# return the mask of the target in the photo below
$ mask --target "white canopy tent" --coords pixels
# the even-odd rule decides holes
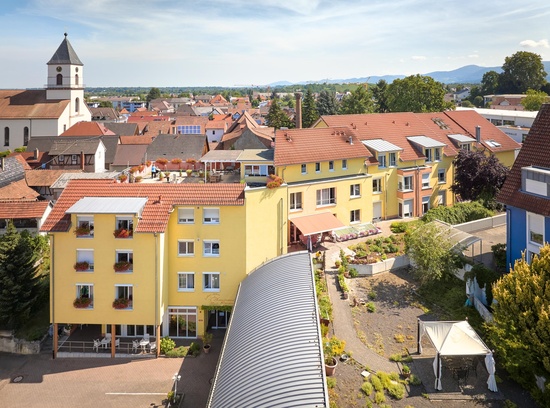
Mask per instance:
[[[418,319],[418,335],[417,339],[418,347],[418,353],[422,355],[421,338],[426,333],[437,352],[434,360],[435,390],[442,390],[441,379],[442,363],[441,356],[466,356],[485,355],[485,363],[489,376],[487,383],[490,391],[498,392],[495,376],[495,364],[492,352],[483,341],[467,321],[422,321]]]

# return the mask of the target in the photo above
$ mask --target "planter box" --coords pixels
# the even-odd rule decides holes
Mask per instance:
[[[359,275],[365,275],[370,276],[389,271],[399,269],[405,267],[407,267],[411,264],[407,255],[403,255],[399,256],[375,263],[369,264],[354,264],[350,263],[350,267],[354,268],[358,271]]]

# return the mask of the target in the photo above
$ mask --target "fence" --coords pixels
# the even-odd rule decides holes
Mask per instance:
[[[469,233],[481,230],[486,229],[497,227],[502,225],[506,225],[506,214],[504,213],[495,216],[469,222],[455,225],[453,227],[462,231]]]

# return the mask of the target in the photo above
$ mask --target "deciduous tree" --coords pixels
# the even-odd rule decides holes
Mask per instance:
[[[342,99],[340,110],[340,114],[356,114],[371,113],[374,111],[374,107],[371,93],[367,90],[366,85],[361,84],[353,91]]]
[[[391,112],[414,112],[418,113],[427,112],[436,112],[451,108],[452,104],[444,101],[445,87],[440,83],[428,76],[422,76],[418,74],[401,79],[396,79],[388,86],[387,95],[387,103],[388,107]]]
[[[530,111],[537,111],[541,109],[542,104],[548,102],[548,95],[546,92],[529,89],[527,92],[527,96],[523,99],[522,104],[525,110]]]
[[[161,97],[161,93],[159,88],[153,87],[152,87],[146,97],[146,100],[148,103],[155,99],[157,99]]]
[[[542,392],[536,385],[536,375],[550,379],[550,309],[550,245],[546,244],[540,251],[540,255],[533,258],[529,265],[524,258],[515,262],[513,269],[507,274],[500,278],[493,286],[493,296],[496,301],[493,305],[493,323],[487,325],[492,345],[495,347],[498,360],[506,369],[511,377],[530,390],[535,397],[545,406],[550,406],[550,387],[547,380]]]
[[[502,67],[503,71],[499,76],[499,92],[504,93],[517,93],[521,94],[527,92],[527,89],[540,90],[542,86],[546,84],[546,78],[547,74],[544,69],[541,56],[534,53],[524,51],[520,51],[506,58]]]
[[[483,96],[488,95],[497,94],[499,87],[499,75],[496,71],[492,70],[485,73],[482,78],[481,85],[481,91]]]

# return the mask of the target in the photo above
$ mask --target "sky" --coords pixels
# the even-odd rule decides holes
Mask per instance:
[[[131,2],[115,0],[3,0],[0,12],[0,74],[0,89],[43,88],[47,81],[47,63],[62,41],[64,32],[84,65],[83,78],[86,87],[108,87],[261,86],[280,81],[299,82],[332,80],[387,75],[409,75],[451,70],[472,64],[488,67],[501,67],[506,57],[518,51],[539,53],[544,61],[550,60],[550,1],[545,0],[260,0],[140,0]]]

